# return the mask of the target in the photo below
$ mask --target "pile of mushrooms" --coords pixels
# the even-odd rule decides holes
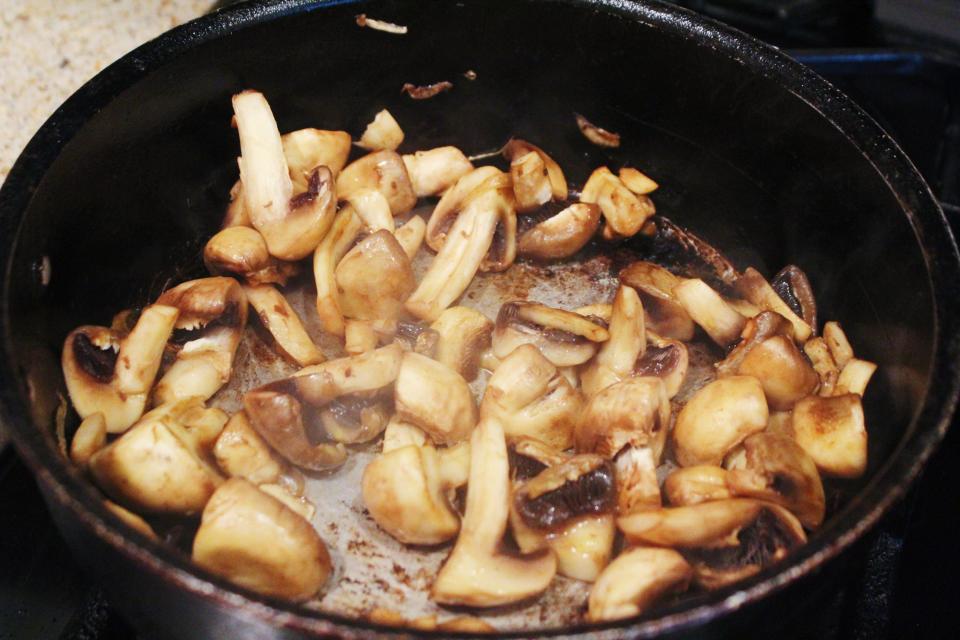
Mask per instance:
[[[404,133],[388,111],[380,111],[356,144],[369,152],[356,158],[348,132],[305,129],[281,135],[264,95],[248,90],[232,97],[242,156],[223,229],[207,242],[203,259],[212,276],[176,285],[139,310],[119,313],[110,327],[82,326],[67,335],[62,354],[63,373],[79,422],[68,453],[122,520],[150,538],[159,519],[199,520],[191,551],[196,564],[256,593],[302,601],[317,597],[331,574],[331,555],[311,522],[316,508],[304,497],[304,471],[327,471],[344,463],[353,447],[379,442],[378,456],[365,468],[359,493],[375,524],[403,545],[453,545],[429,592],[438,604],[482,608],[528,601],[546,592],[557,575],[594,583],[583,615],[594,622],[641,615],[671,593],[729,585],[783,559],[825,521],[824,478],[855,478],[867,469],[867,439],[862,398],[876,365],[858,358],[837,321],[819,327],[812,288],[800,268],[790,265],[770,281],[752,267],[741,273],[721,259],[725,288],[639,260],[621,269],[616,295],[579,309],[558,309],[533,300],[505,300],[494,319],[458,302],[478,272],[505,271],[518,259],[548,261],[572,257],[590,242],[620,242],[658,221],[651,195],[658,184],[633,167],[597,168],[584,182],[576,201],[560,166],[539,146],[514,138],[501,151],[506,164],[477,166],[452,145],[400,155]],[[242,410],[230,416],[217,407],[218,391],[230,379],[239,342],[255,325],[297,372],[244,392]],[[284,289],[312,274],[317,314],[306,323],[290,303]],[[380,609],[371,617],[394,624],[491,630],[476,618],[412,622]],[[691,343],[710,344],[716,360],[707,379],[688,380]],[[418,281],[412,264],[424,244],[436,254]],[[324,353],[311,325],[338,339],[339,351]],[[436,200],[428,220],[413,212],[423,197]],[[484,371],[489,377],[479,398],[469,387]],[[558,211],[532,225],[523,217]]]

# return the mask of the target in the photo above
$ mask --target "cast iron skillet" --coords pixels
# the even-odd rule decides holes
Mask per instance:
[[[129,54],[83,87],[52,116],[23,152],[0,193],[0,251],[4,270],[0,382],[3,416],[18,449],[39,480],[55,519],[80,561],[104,584],[112,601],[149,637],[298,637],[315,634],[359,636],[386,629],[255,596],[194,568],[185,556],[126,529],[102,507],[95,490],[64,462],[56,447],[52,421],[62,387],[57,356],[66,331],[79,324],[108,323],[112,312],[157,294],[169,280],[193,275],[202,243],[217,227],[236,169],[237,141],[231,129],[229,96],[241,88],[255,87],[268,95],[282,130],[314,126],[360,132],[376,110],[388,106],[407,131],[408,149],[454,143],[471,153],[496,148],[513,134],[546,146],[576,184],[601,162],[616,167],[628,160],[658,178],[657,209],[723,249],[742,268],[752,263],[769,276],[786,263],[797,263],[811,276],[825,318],[841,319],[860,355],[881,365],[865,400],[871,438],[870,467],[864,479],[839,489],[850,497],[789,561],[736,586],[658,610],[651,616],[602,627],[610,637],[688,631],[708,622],[722,626],[740,609],[763,612],[773,598],[790,605],[824,588],[841,554],[901,496],[943,436],[955,408],[958,386],[960,266],[948,225],[925,184],[897,145],[850,101],[809,70],[745,35],[666,5],[613,0],[410,2],[288,2],[239,5],[182,26]],[[572,125],[573,110],[623,135],[622,149],[607,153],[586,143]],[[452,80],[454,91],[417,103],[399,94],[401,84]],[[354,26],[353,16],[361,12],[410,26],[409,36],[394,36]],[[551,634],[576,634],[585,629],[567,627]],[[470,68],[478,74],[472,83],[461,75]]]

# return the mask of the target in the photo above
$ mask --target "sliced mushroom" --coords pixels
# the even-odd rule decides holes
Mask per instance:
[[[344,350],[350,355],[358,355],[375,349],[378,343],[378,339],[371,322],[362,320],[357,320],[347,319],[345,322],[345,335]]]
[[[710,465],[696,465],[674,469],[666,478],[664,482],[664,492],[671,506],[687,506],[709,501],[730,499],[732,495],[727,484],[728,471],[720,466]]]
[[[645,174],[634,168],[628,167],[623,167],[618,171],[618,176],[623,184],[634,193],[638,195],[648,195],[657,189],[659,185]]]
[[[652,449],[655,460],[659,461],[662,453],[670,420],[670,404],[663,381],[652,377],[632,377],[604,389],[590,399],[580,416],[575,433],[576,451],[581,452],[592,452],[611,459],[627,445],[638,447],[648,446]]]
[[[257,286],[245,286],[244,290],[247,300],[257,313],[263,325],[271,335],[283,355],[302,367],[319,363],[324,360],[324,356],[306,331],[298,315],[279,291],[271,285],[261,285]]]
[[[395,392],[395,402],[397,414],[402,420],[410,422],[426,431],[433,441],[439,444],[454,444],[467,438],[477,421],[477,408],[472,394],[465,380],[454,370],[441,363],[413,352],[404,354],[396,381]]]
[[[240,478],[233,478],[223,484],[211,498],[203,512],[201,523],[193,542],[192,559],[200,566],[238,585],[264,595],[299,601],[307,600],[319,591],[332,571],[332,564],[325,545],[309,522],[278,500]]]
[[[636,234],[647,220],[655,214],[655,207],[649,197],[642,195],[638,196],[629,189],[606,167],[600,167],[593,172],[581,191],[581,202],[589,203],[598,205],[610,230],[620,237],[630,237]]]
[[[396,150],[404,140],[404,133],[397,122],[387,109],[383,109],[376,114],[374,120],[368,124],[358,143],[361,147],[371,150]]]
[[[241,411],[232,416],[217,438],[213,448],[213,454],[220,469],[230,477],[242,477],[257,485],[280,482],[282,477],[292,473],[286,463],[278,456],[252,427],[245,412]]]
[[[322,407],[334,399],[345,395],[379,390],[391,384],[397,379],[404,352],[400,345],[392,344],[356,356],[340,358],[302,369],[286,380],[271,383],[264,388],[290,389],[306,402],[315,407]]]
[[[797,315],[758,271],[749,266],[735,282],[735,288],[746,299],[765,310],[776,312],[785,318],[793,325],[794,337],[801,345],[809,339],[812,333],[812,327]]]
[[[438,333],[438,339],[435,359],[456,371],[468,381],[474,380],[478,376],[480,356],[490,346],[494,323],[481,313],[469,307],[455,306],[444,310],[430,328]]]
[[[453,224],[446,240],[415,291],[406,302],[407,311],[420,319],[432,321],[463,293],[481,266],[493,270],[502,270],[512,264],[515,254],[516,219],[508,176],[501,174],[488,179],[479,187],[473,190]],[[491,258],[487,257],[492,248],[495,255]],[[428,224],[427,236],[429,244],[430,232]],[[495,241],[499,232],[500,241]]]
[[[341,310],[335,271],[338,262],[347,252],[363,228],[363,223],[352,207],[346,206],[338,213],[329,232],[318,246],[314,254],[313,269],[317,295],[316,308],[325,332],[338,336],[344,335],[344,318]]]
[[[440,251],[455,220],[462,210],[467,199],[474,191],[489,179],[504,174],[494,166],[483,166],[472,170],[458,179],[456,183],[445,192],[435,207],[427,224],[425,238],[428,246],[436,252]]]
[[[373,152],[356,160],[345,167],[337,178],[336,189],[338,197],[342,200],[348,199],[355,193],[371,189],[379,191],[387,200],[394,216],[402,215],[412,210],[416,204],[417,196],[403,160],[395,151],[382,150]]]
[[[320,419],[326,433],[335,441],[347,444],[356,444],[368,442],[379,436],[385,429],[390,418],[390,409],[387,402],[381,398],[354,394],[335,399],[321,410]]]
[[[522,139],[511,139],[502,150],[503,156],[512,163],[515,159],[534,151],[540,158],[546,170],[551,187],[553,200],[564,201],[568,196],[568,186],[562,170],[556,162],[542,149]]]
[[[667,594],[685,591],[694,572],[682,555],[671,549],[636,547],[623,552],[602,572],[591,590],[588,602],[587,620],[596,622],[625,619],[639,615]]]
[[[445,146],[423,151],[418,151],[413,154],[407,154],[402,157],[417,197],[434,196],[453,186],[460,178],[473,170],[473,165],[460,150],[452,146]]]
[[[502,428],[497,421],[487,418],[480,423],[471,436],[471,460],[465,513],[455,547],[441,569],[432,587],[431,598],[441,604],[489,607],[517,602],[540,594],[548,587],[556,572],[556,560],[552,552],[546,550],[522,557],[507,556],[498,550],[506,529],[510,494],[508,456]]]
[[[534,211],[544,204],[550,201],[552,197],[552,188],[546,167],[540,155],[532,151],[512,159],[510,166],[510,173],[517,205],[517,212],[522,213],[528,213]]]
[[[229,193],[230,199],[221,227],[228,228],[236,226],[251,227],[251,223],[245,203],[245,198],[243,193],[242,182],[238,179],[231,188]]]
[[[386,198],[380,191],[373,189],[359,189],[350,193],[348,197],[344,198],[353,209],[363,222],[366,229],[372,233],[383,229],[392,234],[395,229],[395,224],[389,203]]]
[[[830,397],[811,396],[800,401],[794,407],[792,421],[793,432],[797,442],[811,457],[820,471],[827,475],[844,478],[857,478],[865,472],[867,461],[867,434],[860,396],[855,393]]]
[[[294,195],[294,186],[276,122],[269,105],[261,93],[248,90],[233,96],[233,105],[242,154],[239,162],[245,207],[252,225],[262,234],[271,254],[283,260],[295,261],[307,256],[315,249],[331,224],[335,212],[336,204],[332,171],[325,166],[311,166],[305,192]]]
[[[572,446],[574,429],[582,406],[581,396],[560,373],[556,367],[531,345],[522,345],[513,351],[502,361],[488,381],[481,406],[481,416],[495,416],[503,426],[508,442],[512,442],[520,438],[531,438],[542,442],[552,449],[562,451]]]
[[[212,277],[185,282],[163,293],[158,300],[158,304],[176,307],[180,312],[175,327],[183,333],[174,333],[172,342],[182,344],[174,361],[158,382],[154,391],[154,403],[161,404],[177,399],[198,396],[208,399],[229,380],[232,373],[234,356],[243,334],[247,319],[248,309],[247,300],[241,285],[230,277]]]
[[[190,404],[179,401],[172,404],[179,406],[163,405],[146,414],[125,434],[92,456],[89,463],[89,468],[98,486],[113,500],[136,511],[161,514],[188,515],[199,513],[223,478],[207,461],[201,449],[201,440],[189,431],[183,422]]]
[[[773,410],[790,410],[795,403],[815,390],[819,381],[817,374],[790,337],[780,335],[769,338],[758,345],[745,356],[738,370],[739,374],[753,376],[760,381],[765,393],[769,407]]]
[[[609,339],[601,345],[595,357],[582,372],[581,379],[584,393],[588,396],[594,395],[602,389],[632,375],[636,361],[643,356],[646,348],[646,336],[644,320],[644,310],[637,292],[628,286],[621,285],[618,289],[613,301],[608,329]]]
[[[874,363],[856,358],[852,358],[847,361],[839,375],[836,387],[835,395],[842,395],[848,393],[854,393],[862,397],[871,378],[878,366]]]
[[[661,507],[661,495],[656,471],[657,463],[652,448],[627,446],[616,457],[614,463],[617,493],[617,514],[624,515],[636,511]]]
[[[822,523],[825,512],[825,500],[823,487],[816,465],[809,455],[790,437],[762,432],[746,438],[742,445],[745,454],[743,467],[732,468],[727,475],[728,486],[734,495],[762,499],[782,505],[794,514],[806,528],[814,529]]]
[[[107,438],[107,426],[103,413],[97,412],[85,418],[78,427],[71,441],[70,450],[70,459],[78,467],[85,470],[91,457],[106,446]]]
[[[702,388],[692,397],[679,413],[673,431],[676,459],[681,466],[708,464],[718,465],[727,453],[750,435],[763,430],[767,423],[769,413],[762,386],[757,379],[747,376],[732,376],[713,381]]]
[[[819,378],[819,387],[818,394],[822,396],[829,396],[833,395],[840,373],[825,340],[821,337],[815,337],[807,341],[804,345],[804,350]]]
[[[649,343],[643,354],[634,364],[633,375],[638,376],[650,376],[660,378],[664,383],[668,398],[672,398],[678,394],[684,383],[689,369],[689,354],[686,345],[681,341],[670,339],[664,339],[648,331],[647,338]]]
[[[424,239],[425,235],[426,224],[421,217],[414,215],[404,224],[395,230],[394,234],[397,240],[410,260],[413,261],[419,251]]]
[[[393,234],[385,230],[380,230],[365,237],[342,258],[335,270],[335,276],[341,310],[346,317],[371,321],[378,334],[391,335],[396,331],[396,323],[403,309],[403,303],[417,286],[409,258]]]
[[[335,178],[345,166],[351,150],[351,137],[347,132],[307,128],[290,132],[281,136],[283,151],[296,192],[300,193],[307,190],[312,170],[316,167],[323,166],[327,167]]]
[[[728,354],[726,358],[715,365],[718,375],[723,376],[737,374],[746,356],[755,348],[768,339],[777,336],[792,336],[792,326],[786,318],[772,311],[763,311],[747,320],[741,333],[741,340]]]
[[[245,226],[230,226],[214,235],[207,243],[204,250],[204,262],[210,272],[216,274],[237,274],[251,284],[265,284],[269,283],[286,284],[287,280],[298,271],[295,264],[279,260],[270,254],[262,235],[255,229]]]
[[[746,319],[726,303],[720,295],[701,279],[688,279],[674,287],[673,294],[678,302],[695,322],[721,347],[729,346],[738,339],[745,325]]]
[[[514,440],[510,447],[510,463],[512,477],[521,480],[526,480],[535,476],[548,467],[554,465],[559,464],[570,458],[572,454],[560,451],[537,439],[520,437]]]
[[[613,513],[584,517],[575,520],[559,530],[546,534],[546,542],[557,558],[557,572],[567,577],[587,582],[594,582],[610,561],[617,531]]]
[[[790,308],[795,313],[810,327],[814,336],[818,325],[817,318],[817,307],[812,287],[805,273],[795,265],[787,265],[772,279],[771,286]]]
[[[662,267],[651,262],[637,261],[622,269],[619,274],[620,282],[635,289],[641,297],[645,313],[645,324],[658,335],[683,341],[690,341],[694,335],[694,323],[687,311],[676,299],[673,292],[675,287],[683,280]]]
[[[142,415],[168,339],[178,318],[179,310],[171,306],[156,304],[144,309],[130,333],[120,340],[116,333],[104,327],[82,326],[72,331],[65,340],[61,361],[64,377],[73,406],[82,420],[96,413],[103,413],[108,433],[121,433],[135,423]]]
[[[553,216],[543,221],[521,234],[518,241],[518,251],[521,256],[542,260],[551,260],[569,257],[584,247],[594,235],[599,225],[601,211],[597,205],[586,203],[574,203]]]
[[[854,354],[848,339],[840,324],[834,321],[830,321],[824,325],[823,334],[823,338],[838,368],[843,369]]]
[[[598,344],[610,338],[607,329],[599,324],[574,312],[557,309],[536,303],[515,301],[502,304],[499,311],[492,340],[493,352],[496,357],[503,359],[519,346],[525,344],[536,346],[546,358],[559,367],[578,365],[590,359],[598,349]]]

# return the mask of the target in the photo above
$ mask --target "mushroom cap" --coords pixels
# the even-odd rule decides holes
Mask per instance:
[[[686,345],[681,341],[670,339],[664,339],[648,334],[649,343],[642,355],[636,360],[633,370],[633,375],[640,376],[651,376],[663,379],[668,397],[672,398],[678,394],[684,383],[689,369],[689,354]]]
[[[277,455],[254,429],[244,411],[240,411],[232,416],[217,438],[213,448],[213,454],[220,469],[230,477],[242,477],[257,485],[277,482],[286,470],[286,463]]]
[[[406,154],[402,156],[416,196],[421,197],[432,196],[443,192],[452,186],[463,176],[473,170],[473,166],[460,149],[452,146],[444,146],[433,149],[418,151],[413,154]]]
[[[511,160],[510,166],[510,174],[518,212],[525,213],[533,211],[552,199],[552,189],[546,167],[539,153],[532,151]]]
[[[502,304],[496,320],[492,341],[493,354],[502,360],[522,344],[534,345],[550,362],[559,367],[573,366],[584,363],[594,355],[598,348],[597,343],[605,340],[610,336],[604,327],[574,312],[549,307],[540,304],[521,301],[515,301]]]
[[[335,178],[345,165],[351,150],[351,136],[345,131],[322,130],[314,128],[305,128],[287,133],[281,136],[282,148],[294,186],[294,193],[300,193],[307,190],[311,172],[315,167],[326,166]]]
[[[379,191],[387,198],[392,212],[395,216],[404,214],[412,210],[416,204],[417,196],[404,162],[400,155],[393,151],[383,150],[373,152],[356,160],[345,167],[339,174],[336,184],[336,191],[339,199],[346,199],[352,194],[365,189],[374,189]]]
[[[426,431],[434,442],[441,444],[453,444],[466,439],[477,422],[478,412],[472,393],[462,376],[445,365],[420,354],[409,352],[404,355],[395,384],[395,402],[397,414],[401,419],[410,422]]]
[[[579,419],[574,433],[577,452],[592,452],[611,458],[627,445],[652,447],[656,461],[660,459],[670,421],[670,405],[662,379],[650,377],[633,377],[605,388],[588,401]]]
[[[454,306],[444,310],[430,328],[438,333],[438,339],[435,359],[456,371],[468,381],[475,379],[479,372],[479,362],[481,354],[490,346],[494,324],[485,315],[474,309],[462,306]]]
[[[539,223],[521,234],[518,240],[518,251],[521,256],[547,261],[572,256],[586,245],[596,232],[600,221],[600,210],[598,205],[578,202],[570,205],[553,216]]]
[[[865,472],[867,461],[867,434],[861,398],[856,394],[846,394],[832,397],[810,396],[798,402],[794,407],[792,421],[792,430],[797,443],[809,454],[820,471],[827,475],[844,478],[857,478]]]
[[[815,390],[819,381],[817,374],[791,338],[782,335],[769,338],[756,346],[745,355],[738,369],[738,374],[756,377],[760,381],[771,409],[780,411],[792,409],[795,403]]]
[[[685,590],[693,574],[692,569],[680,553],[670,549],[635,547],[623,552],[604,569],[591,590],[588,602],[587,619],[594,622],[624,619],[640,615],[660,598],[669,593]]]
[[[603,457],[593,454],[580,454],[548,467],[516,488],[513,499],[514,505],[519,516],[528,527],[541,531],[559,530],[576,518],[615,512],[617,499],[613,465]]]

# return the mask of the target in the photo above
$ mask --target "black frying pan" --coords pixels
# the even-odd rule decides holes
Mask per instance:
[[[736,619],[758,620],[774,598],[788,605],[825,588],[842,552],[871,526],[905,490],[943,436],[955,408],[958,386],[960,267],[953,239],[931,192],[893,141],[857,107],[813,73],[748,37],[665,5],[617,1],[305,2],[290,0],[276,4],[250,3],[206,16],[141,47],[100,74],[64,104],[29,143],[0,192],[0,256],[3,266],[0,371],[3,416],[19,451],[38,477],[56,521],[81,562],[105,585],[111,600],[149,637],[299,637],[312,634],[363,635],[385,630],[252,595],[192,567],[187,556],[126,529],[102,507],[96,492],[58,454],[52,424],[61,383],[57,357],[65,332],[78,324],[107,323],[112,312],[160,291],[167,279],[192,276],[204,240],[217,228],[236,169],[237,141],[229,126],[231,93],[252,86],[268,95],[283,131],[314,125],[360,133],[375,111],[386,105],[404,125],[409,149],[453,143],[470,152],[494,149],[514,134],[547,146],[573,182],[581,182],[597,164],[629,161],[661,179],[657,209],[725,251],[741,268],[752,264],[768,275],[791,262],[810,274],[824,318],[840,318],[860,355],[881,365],[865,401],[871,439],[869,473],[840,490],[849,497],[798,554],[741,584],[653,612],[652,616],[602,627],[611,636],[682,632],[710,622],[712,630],[736,628]],[[571,123],[574,110],[623,135],[623,147],[608,153],[588,144]],[[456,88],[432,100],[413,102],[399,93],[400,85],[452,80]],[[356,27],[352,16],[361,12],[410,26],[409,36],[394,36]],[[469,68],[478,74],[472,83],[460,75]]]

